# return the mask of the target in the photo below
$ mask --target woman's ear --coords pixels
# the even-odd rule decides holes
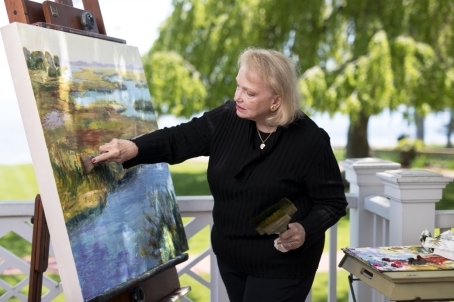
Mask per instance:
[[[281,104],[281,98],[279,96],[275,96],[275,98],[274,98],[271,106],[270,107],[270,111],[273,112],[274,112],[279,109],[279,108]]]
[[[281,97],[278,95],[276,95],[273,100],[272,105],[274,105],[279,108],[281,105]]]

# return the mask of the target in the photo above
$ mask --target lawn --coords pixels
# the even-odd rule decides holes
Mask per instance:
[[[33,200],[38,192],[38,189],[32,165],[27,163],[26,165],[8,166],[0,166],[0,200]],[[181,164],[170,166],[175,191],[177,196],[198,195],[210,195],[209,189],[206,179],[206,175],[207,161],[201,159],[186,162]],[[5,246],[12,252],[20,256],[30,255],[31,247],[27,242],[12,232],[0,239],[0,246]],[[186,275],[180,278],[182,285],[191,285],[192,290],[187,296],[194,301],[201,302],[209,301],[209,291]],[[326,272],[321,272],[317,274],[313,289],[313,302],[319,302],[326,301],[326,293],[328,276]],[[189,253],[197,254],[206,249],[209,244],[209,229],[206,228],[188,242],[190,247]],[[343,217],[338,224],[338,247],[345,247],[349,245],[349,226],[348,217]],[[454,184],[450,183],[443,193],[443,198],[441,202],[437,203],[437,209],[454,209]],[[338,301],[347,301],[348,290],[347,273],[343,270],[338,270]],[[10,283],[15,283],[19,276],[6,276],[0,275],[0,278]],[[55,301],[59,302],[65,300],[61,294]],[[210,278],[207,274],[204,278]],[[338,153],[337,156],[342,157]],[[0,296],[2,292],[0,289]]]

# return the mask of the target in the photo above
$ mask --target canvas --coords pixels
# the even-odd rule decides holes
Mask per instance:
[[[67,301],[88,301],[104,294],[114,288],[169,262],[186,251],[188,247],[167,164],[143,165],[125,171],[119,163],[106,163],[98,165],[88,174],[83,173],[80,156],[96,154],[99,146],[115,138],[128,139],[153,131],[158,128],[138,48],[127,45],[20,23],[13,23],[1,29],[2,35],[36,175],[54,249]]]

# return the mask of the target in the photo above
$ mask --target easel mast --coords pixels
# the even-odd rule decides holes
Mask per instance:
[[[38,194],[35,199],[35,204],[34,215],[32,219],[33,226],[32,251],[30,269],[29,292],[28,301],[30,302],[41,301],[43,274],[48,269],[48,262],[50,242],[50,236],[42,202],[40,194]]]

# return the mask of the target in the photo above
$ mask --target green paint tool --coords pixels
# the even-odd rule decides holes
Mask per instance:
[[[280,201],[266,209],[261,214],[254,218],[252,222],[256,229],[260,235],[267,234],[269,235],[274,234],[279,234],[287,230],[287,226],[291,219],[293,214],[298,210],[291,201],[286,198],[280,199]]]

